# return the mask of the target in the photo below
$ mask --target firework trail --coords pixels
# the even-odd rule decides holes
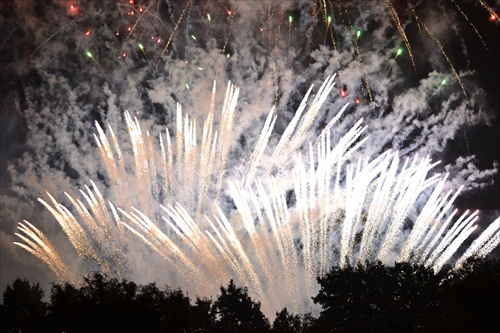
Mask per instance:
[[[159,152],[154,148],[149,133],[144,133],[138,121],[125,112],[125,118],[135,158],[133,179],[125,175],[121,149],[111,128],[108,132],[114,147],[98,123],[96,139],[117,203],[107,203],[95,185],[81,192],[87,205],[67,195],[77,212],[77,216],[49,195],[52,205],[40,200],[56,218],[78,254],[86,259],[96,261],[103,273],[121,276],[134,267],[130,253],[134,242],[142,241],[179,274],[185,282],[196,286],[196,292],[201,294],[215,290],[222,281],[236,277],[241,284],[249,285],[259,299],[271,301],[262,304],[267,311],[273,311],[286,305],[298,312],[314,291],[313,281],[335,263],[343,267],[379,260],[388,265],[401,261],[421,264],[439,271],[474,230],[477,213],[465,213],[455,222],[449,212],[452,203],[458,194],[442,194],[446,177],[427,176],[434,165],[429,159],[416,157],[401,164],[397,152],[389,151],[371,160],[367,158],[351,161],[350,156],[365,142],[361,138],[365,128],[360,120],[334,145],[331,140],[332,123],[328,125],[311,144],[307,142],[309,128],[334,86],[334,77],[326,79],[306,111],[310,89],[271,155],[270,164],[265,165],[260,157],[272,130],[274,109],[270,112],[242,180],[233,179],[225,186],[226,166],[238,91],[229,83],[220,116],[219,128],[214,128],[213,105],[203,127],[201,145],[195,123],[177,107],[177,128],[174,139],[166,132],[166,148],[162,138]],[[16,243],[43,261],[62,279],[72,279],[61,257],[43,234],[30,223],[20,223],[18,235],[25,243]],[[469,256],[479,254],[484,256],[500,242],[500,228],[497,220],[477,239],[458,261],[458,266]],[[432,193],[406,236],[403,227],[418,198],[427,189]],[[120,193],[132,191],[128,184],[138,182],[139,207],[128,207],[126,198],[120,199]],[[225,212],[217,204],[226,191],[237,208]],[[287,193],[294,193],[295,202],[286,199]],[[294,295],[292,304],[286,304],[287,295]]]

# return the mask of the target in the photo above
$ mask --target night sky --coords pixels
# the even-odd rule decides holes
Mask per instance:
[[[0,5],[0,191],[1,244],[0,290],[19,276],[41,282],[44,287],[57,278],[44,264],[23,249],[14,245],[17,222],[27,219],[45,233],[75,272],[84,273],[96,268],[78,259],[58,224],[37,198],[48,200],[45,190],[64,203],[64,192],[75,194],[92,179],[111,201],[113,197],[94,139],[95,122],[115,128],[120,142],[127,140],[122,114],[126,110],[138,118],[154,137],[167,128],[174,133],[176,102],[200,124],[207,115],[213,81],[217,82],[217,103],[221,102],[228,80],[232,81],[240,90],[227,178],[238,178],[239,166],[251,153],[269,111],[274,104],[279,118],[270,144],[276,143],[310,85],[319,86],[328,75],[338,74],[332,95],[322,108],[322,117],[315,125],[316,135],[346,102],[351,103],[334,132],[333,140],[340,138],[358,119],[364,118],[369,139],[359,151],[359,156],[376,156],[389,149],[397,149],[402,157],[426,156],[442,161],[432,172],[450,173],[446,188],[456,190],[463,184],[464,190],[455,203],[459,211],[480,209],[480,230],[500,215],[500,180],[498,169],[500,158],[500,20],[477,1],[424,1],[416,3],[413,14],[405,1],[396,1],[391,8],[382,1],[197,1],[191,6],[185,1],[123,1],[3,0]],[[500,10],[500,0],[483,2],[493,11]],[[139,276],[145,280],[156,279],[156,274]]]

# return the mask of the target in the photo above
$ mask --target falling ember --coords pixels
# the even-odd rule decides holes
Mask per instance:
[[[340,90],[340,93],[341,97],[346,97],[347,95],[347,88],[344,84]]]
[[[68,13],[67,11],[68,15],[69,15],[73,16],[79,14],[78,11],[78,6],[72,5],[70,5],[69,8]]]
[[[96,122],[95,138],[111,187],[106,191],[114,201],[108,201],[93,182],[81,192],[82,200],[66,195],[73,208],[67,208],[50,195],[48,201],[40,200],[59,224],[78,255],[95,263],[102,272],[121,277],[134,267],[125,263],[135,261],[144,247],[149,248],[148,263],[152,255],[163,261],[165,271],[172,272],[198,295],[214,293],[221,283],[233,277],[245,285],[263,301],[263,310],[270,313],[287,306],[295,312],[307,310],[317,286],[313,284],[317,276],[322,276],[334,263],[344,267],[379,260],[387,265],[402,261],[424,265],[439,272],[474,230],[477,213],[465,212],[456,220],[450,206],[461,191],[444,193],[446,177],[427,175],[436,164],[427,157],[415,157],[401,162],[397,152],[388,151],[375,158],[349,162],[349,158],[367,139],[362,137],[366,129],[361,118],[340,140],[332,141],[332,129],[347,108],[347,104],[330,120],[315,140],[310,141],[311,127],[335,85],[335,76],[326,80],[314,94],[310,88],[273,150],[269,144],[277,118],[274,107],[269,113],[251,155],[245,159],[238,178],[226,178],[236,118],[236,103],[240,91],[229,82],[221,113],[215,113],[215,83],[212,92],[208,114],[199,134],[197,121],[182,113],[181,105],[177,105],[175,137],[171,137],[169,130],[159,136],[159,147],[155,147],[155,141],[126,110],[124,116],[133,155],[133,165],[126,165],[121,145],[111,127],[103,128]],[[19,222],[18,245],[44,262],[62,279],[69,280],[73,278],[62,257],[44,234],[28,222]],[[486,255],[500,243],[500,224],[498,218],[472,244],[457,263],[457,267],[472,255]],[[431,193],[420,211],[416,211],[417,200],[429,189]],[[130,206],[129,193],[136,197],[138,206]],[[294,193],[294,202],[287,200],[287,193]],[[411,217],[414,225],[408,229],[406,223]],[[271,149],[271,157],[263,157]]]

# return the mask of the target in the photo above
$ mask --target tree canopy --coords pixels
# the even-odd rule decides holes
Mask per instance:
[[[322,307],[317,319],[310,314],[291,314],[286,307],[277,312],[272,325],[261,310],[261,303],[250,298],[247,287],[239,286],[231,279],[227,286],[220,286],[220,294],[214,299],[196,297],[194,304],[182,290],[168,287],[161,289],[154,283],[142,285],[123,279],[108,278],[101,273],[93,273],[83,278],[83,283],[79,287],[68,283],[52,284],[49,301],[44,303],[44,292],[39,284],[19,279],[8,285],[3,294],[3,303],[0,307],[0,332],[220,332],[445,332],[485,332],[497,326],[500,294],[500,261],[477,259],[468,260],[461,269],[439,274],[423,266],[398,263],[393,267],[387,267],[378,262],[361,264],[354,267],[332,267],[328,273],[317,279],[320,287],[318,294],[311,299]]]
[[[44,332],[40,325],[46,313],[47,308],[47,304],[43,302],[44,292],[38,283],[30,284],[29,280],[21,279],[16,279],[12,284],[7,285],[6,289],[3,294],[3,303],[0,314],[0,328],[7,332],[15,332],[19,331],[26,332]]]
[[[421,316],[428,311],[437,309],[440,278],[427,268],[400,262],[393,267],[387,267],[378,262],[344,268],[335,267],[322,278],[318,278],[318,282],[321,286],[318,294],[313,298],[314,302],[321,305],[322,311],[315,328],[319,331],[348,332],[384,332],[389,327],[396,332],[413,332],[418,330],[422,327]]]
[[[214,303],[213,309],[217,318],[216,325],[216,330],[222,332],[265,332],[269,330],[269,323],[260,309],[260,302],[255,303],[248,295],[248,288],[237,287],[232,279],[227,287],[220,286],[221,294]]]

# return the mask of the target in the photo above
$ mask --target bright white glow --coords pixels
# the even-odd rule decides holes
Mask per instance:
[[[229,82],[220,118],[215,115],[215,85],[200,141],[196,121],[183,114],[181,106],[177,105],[176,134],[172,139],[168,131],[159,138],[159,149],[155,147],[154,140],[127,111],[125,115],[135,165],[125,165],[121,146],[110,127],[107,133],[96,123],[95,139],[106,167],[109,184],[115,200],[107,203],[95,184],[81,192],[84,202],[67,195],[76,214],[59,203],[48,193],[51,203],[39,199],[59,223],[78,255],[97,264],[102,272],[121,277],[134,267],[132,254],[144,244],[164,260],[165,270],[173,271],[200,295],[209,295],[232,277],[250,288],[268,313],[286,306],[297,312],[308,308],[316,287],[315,279],[336,264],[346,266],[379,260],[388,266],[397,261],[420,263],[439,271],[474,229],[477,213],[465,213],[454,223],[451,205],[456,196],[450,192],[441,197],[446,177],[427,176],[434,165],[428,157],[415,157],[401,164],[397,152],[388,151],[370,160],[349,161],[349,157],[367,139],[361,137],[366,128],[360,119],[336,144],[331,139],[331,131],[345,107],[327,125],[315,140],[310,142],[309,131],[334,86],[333,77],[326,79],[307,109],[311,87],[273,151],[268,146],[277,115],[271,109],[252,154],[244,163],[241,178],[226,178],[236,106],[239,90]],[[74,281],[75,277],[51,243],[36,227],[26,221],[19,224],[21,243],[16,243],[46,263],[61,279]],[[459,266],[470,255],[485,255],[498,245],[500,225],[498,218],[472,245],[458,262]],[[415,203],[427,188],[433,188],[425,206],[417,213]],[[132,195],[138,197],[139,206],[131,208],[128,199]],[[406,226],[411,216],[417,216],[410,231]],[[125,171],[131,167],[134,171],[133,176]]]

